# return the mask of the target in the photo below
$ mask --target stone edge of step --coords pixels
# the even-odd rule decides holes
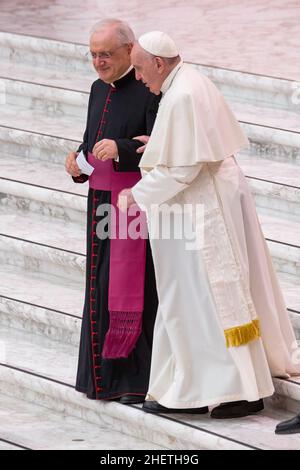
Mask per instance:
[[[73,318],[69,318],[63,322],[63,326],[51,326],[49,322],[35,319],[33,321],[28,315],[24,318],[22,315],[16,316],[9,312],[9,315],[3,311],[3,306],[0,295],[0,325],[6,327],[12,328],[26,332],[33,333],[42,337],[74,346],[78,347],[80,339],[80,321]],[[52,316],[56,316],[51,311]],[[58,313],[55,318],[58,318]],[[72,330],[69,328],[72,327]]]
[[[267,126],[261,124],[257,124],[249,122],[239,121],[246,134],[251,142],[265,145],[268,144],[276,145],[280,145],[288,147],[295,147],[300,148],[300,133],[296,131]]]
[[[79,141],[49,134],[40,133],[40,132],[29,131],[17,128],[1,125],[0,126],[0,139],[13,143],[29,145],[35,145],[40,148],[47,147],[53,148],[57,148],[60,150],[64,149],[66,145],[72,144],[77,147],[80,143]]]
[[[170,449],[209,449],[213,450],[220,449],[257,449],[248,444],[199,427],[184,423],[173,417],[153,415],[145,413],[136,405],[125,406],[118,403],[89,400],[81,394],[75,391],[73,386],[41,376],[0,363],[0,390],[3,394],[1,382],[6,385],[6,391],[9,396],[7,384],[13,385],[12,392],[18,399],[17,387],[21,388],[21,396],[28,401],[33,401],[46,407],[61,412],[76,416],[98,425],[112,426],[112,428],[133,436],[138,437]]]
[[[85,109],[87,106],[89,92],[85,91],[80,91],[49,84],[44,84],[16,79],[0,77],[0,85],[4,92],[22,97],[24,94],[34,100],[40,98],[43,102],[47,101],[66,105]],[[250,141],[257,141],[270,142],[300,147],[300,132],[295,130],[268,124],[267,121],[264,123],[256,123],[254,117],[249,117],[249,120],[239,119],[239,122],[244,129]],[[9,105],[17,110],[23,107],[16,104]],[[76,118],[72,113],[74,120]],[[12,123],[11,127],[14,127]]]
[[[63,190],[31,184],[29,183],[0,177],[0,192],[4,194],[22,199],[29,199],[33,201],[55,205],[82,212],[86,212],[86,205],[87,195],[80,194]]]
[[[280,92],[290,96],[290,94],[294,92],[297,81],[290,79],[252,73],[245,71],[241,71],[227,68],[204,64],[199,64],[191,62],[186,62],[188,63],[197,69],[206,73],[208,77],[216,81],[222,81],[223,84],[227,84],[256,89],[275,92]]]
[[[292,400],[297,403],[298,411],[299,413],[300,411],[300,382],[294,381],[292,376],[291,378],[284,380],[285,379],[275,378],[274,377],[273,381],[276,393],[278,395],[283,398]]]
[[[13,395],[18,397],[17,387],[21,388],[21,397],[28,401],[33,401],[46,407],[78,417],[99,425],[103,424],[111,426],[115,429],[120,430],[120,419],[127,434],[142,438],[165,447],[179,449],[198,449],[200,444],[202,449],[218,449],[238,448],[257,449],[256,447],[229,437],[181,421],[172,415],[171,416],[159,415],[153,416],[142,412],[138,405],[125,406],[114,402],[108,402],[89,400],[82,394],[77,393],[73,386],[24,369],[17,368],[12,365],[0,363],[0,383],[5,383],[6,394],[10,395],[7,384],[13,387]],[[292,399],[299,404],[300,398],[300,384],[290,380],[274,379],[276,393],[271,399],[278,402],[283,398]],[[152,434],[149,439],[149,430]]]
[[[0,294],[0,309],[2,320],[7,316],[6,326],[9,326],[9,320],[17,320],[17,324],[23,329],[23,328],[32,333],[36,333],[36,331],[32,331],[23,326],[27,320],[31,323],[43,324],[51,329],[62,329],[71,333],[77,334],[80,333],[81,320],[82,320],[81,316],[58,310],[53,308],[35,304],[18,298],[18,299],[10,297]],[[53,337],[54,341],[57,338]]]
[[[29,50],[33,52],[54,53],[64,56],[78,58],[87,63],[89,62],[87,56],[88,48],[88,44],[78,43],[40,37],[2,31],[0,33],[0,43],[6,47],[21,48]],[[253,88],[259,86],[264,89],[272,88],[276,92],[280,91],[286,93],[290,93],[290,86],[295,80],[246,72],[222,67],[218,67],[213,65],[188,62],[195,67],[206,71],[216,78],[220,77],[225,81],[238,84],[242,81]]]
[[[46,244],[30,240],[3,234],[0,233],[0,245],[2,251],[12,252],[26,258],[28,257],[33,258],[39,261],[44,261],[52,263],[57,263],[62,266],[66,266],[75,269],[79,269],[80,272],[84,272],[85,268],[85,261],[86,257],[84,253],[80,253]]]
[[[64,87],[60,87],[56,85],[46,84],[5,77],[0,76],[0,85],[1,93],[5,100],[6,105],[9,105],[8,95],[12,95],[18,97],[23,97],[30,98],[34,100],[40,99],[45,103],[46,101],[73,106],[82,108],[82,113],[84,114],[87,107],[89,92],[85,91],[79,91]],[[9,104],[12,106],[18,108],[19,104]]]
[[[0,31],[0,43],[7,47],[11,47],[15,49],[25,49],[32,52],[52,53],[66,57],[71,57],[82,60],[88,64],[89,60],[87,56],[88,48],[87,44],[78,43],[63,41],[35,36],[25,35],[17,33],[13,33],[4,31]]]
[[[64,341],[75,346],[79,346],[79,340],[81,324],[82,319],[81,315],[77,315],[36,304],[30,303],[21,299],[16,299],[0,294],[0,324],[9,327],[13,326],[14,328],[24,330],[28,332],[44,336],[57,341]],[[300,340],[300,313],[292,309],[288,309],[288,313],[297,339]]]
[[[278,182],[271,181],[266,179],[259,178],[245,175],[250,184],[252,193],[257,194],[270,195],[277,198],[284,199],[291,202],[300,202],[300,187]]]

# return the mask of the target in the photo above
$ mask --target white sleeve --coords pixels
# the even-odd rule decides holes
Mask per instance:
[[[201,170],[202,164],[200,163],[196,165],[181,167],[174,167],[170,168],[161,166],[157,167],[152,170],[135,185],[132,189],[132,193],[136,202],[139,206],[150,207],[152,203],[159,205],[167,201],[183,190],[187,188],[189,184],[193,181]]]

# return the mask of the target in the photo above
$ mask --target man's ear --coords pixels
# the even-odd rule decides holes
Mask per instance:
[[[127,46],[127,50],[129,55],[130,55],[133,47],[133,43],[128,43]]]
[[[158,73],[162,74],[163,73],[165,69],[165,65],[163,59],[159,57],[155,57],[155,61],[157,66],[157,69]]]

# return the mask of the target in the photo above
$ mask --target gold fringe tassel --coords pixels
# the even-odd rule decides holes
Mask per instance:
[[[249,343],[249,342],[257,339],[261,336],[260,329],[259,320],[255,319],[250,323],[225,330],[224,332],[226,340],[226,344],[227,348],[232,347],[237,347]]]

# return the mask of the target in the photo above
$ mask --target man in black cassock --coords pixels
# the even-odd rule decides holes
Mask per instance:
[[[98,205],[111,203],[111,191],[91,188],[91,176],[88,197],[87,226],[86,290],[82,324],[76,387],[77,391],[84,393],[91,399],[111,399],[118,400],[122,403],[136,403],[144,401],[147,392],[150,369],[152,337],[157,307],[157,297],[152,259],[148,240],[146,244],[145,278],[144,289],[144,306],[141,331],[133,349],[127,357],[108,359],[103,357],[103,349],[105,338],[110,326],[110,314],[108,307],[111,242],[110,238],[98,238],[93,228],[102,218],[96,214],[95,200]],[[86,175],[81,173],[76,162],[77,155],[82,150],[86,157],[92,153],[95,158],[103,161],[112,160],[114,172],[140,172],[138,165],[141,155],[136,150],[143,145],[141,141],[132,139],[136,136],[150,135],[158,107],[159,98],[152,94],[141,82],[136,80],[134,70],[130,64],[130,54],[134,38],[133,32],[126,23],[114,20],[106,20],[95,24],[90,40],[90,48],[93,64],[100,78],[92,84],[89,101],[86,128],[83,141],[77,151],[69,154],[66,161],[66,169],[76,183],[83,183],[90,178]]]

